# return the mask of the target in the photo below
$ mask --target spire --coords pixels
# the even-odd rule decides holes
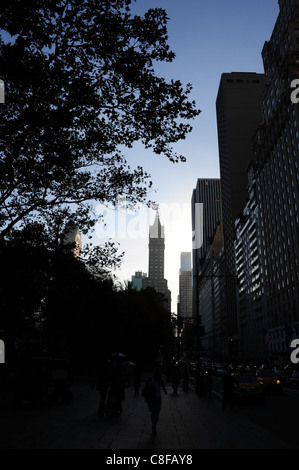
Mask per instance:
[[[151,227],[150,225],[149,236],[151,238],[164,238],[164,228],[161,224],[160,220],[159,211],[160,210],[156,209],[156,215],[154,223]]]

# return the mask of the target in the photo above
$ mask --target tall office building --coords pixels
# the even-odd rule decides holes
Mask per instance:
[[[243,212],[247,196],[247,167],[253,157],[252,138],[262,120],[261,105],[261,97],[265,81],[264,74],[234,72],[222,74],[216,103],[219,152],[223,230],[224,256],[222,261],[224,265],[224,273],[226,285],[227,311],[227,335],[233,346],[232,354],[237,354],[237,339],[238,329],[236,295],[236,275],[235,252],[235,227],[234,222],[236,217]]]
[[[81,251],[82,247],[82,241],[81,234],[78,228],[72,220],[67,223],[64,231],[62,235],[62,243],[65,249],[65,251],[73,253],[76,258],[79,258],[80,256]]]
[[[254,164],[251,164],[248,169],[248,201],[241,215],[235,220],[236,234],[235,248],[236,256],[236,268],[238,280],[238,330],[239,356],[259,360],[265,357],[265,328],[266,306],[264,291],[264,267],[262,254],[261,217],[260,206],[257,201],[257,194]]]
[[[224,236],[224,245],[228,267],[233,275],[235,271],[234,258],[234,242],[235,238],[234,221],[237,216],[242,213],[247,197],[247,167],[253,157],[252,138],[262,120],[261,99],[265,78],[263,74],[249,73],[236,73],[226,73],[222,75],[216,102],[220,170],[223,224]]]
[[[191,252],[182,252],[181,255],[181,263],[179,275],[179,296],[178,315],[182,320],[187,319],[192,317],[192,279],[191,256]]]
[[[267,318],[265,318],[265,326],[270,337],[269,354],[279,359],[290,358],[290,341],[293,335],[299,335],[299,194],[298,190],[299,172],[299,105],[291,101],[291,82],[299,77],[299,0],[279,0],[280,11],[270,40],[265,43],[262,54],[266,78],[262,99],[263,122],[254,136],[254,163],[256,170],[256,181],[257,199],[261,213],[262,254],[264,261],[265,294],[267,303]]]
[[[228,355],[227,326],[226,317],[227,305],[226,286],[223,265],[223,232],[222,221],[217,226],[214,237],[210,242],[201,271],[200,281],[198,286],[199,308],[202,328],[201,345],[201,353],[212,359],[219,357],[224,357]]]
[[[160,293],[164,295],[166,307],[170,312],[171,308],[171,295],[167,281],[164,277],[164,263],[165,241],[164,227],[161,224],[158,212],[157,211],[154,223],[149,230],[149,252],[148,277],[142,278],[142,288],[151,287]]]
[[[214,237],[217,226],[221,219],[221,188],[219,179],[198,179],[196,187],[193,191],[191,202],[192,221],[193,243],[192,258],[193,280],[193,317],[198,317],[200,314],[199,309],[199,286],[201,269],[208,249],[211,241]],[[200,242],[197,245],[196,240]]]

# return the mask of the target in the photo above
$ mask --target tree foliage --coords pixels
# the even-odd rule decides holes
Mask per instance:
[[[132,170],[121,151],[121,146],[130,147],[138,140],[157,154],[165,154],[172,162],[185,161],[185,157],[176,155],[171,146],[192,130],[189,121],[200,113],[193,101],[189,101],[190,84],[185,89],[179,80],[167,81],[155,74],[155,64],[160,61],[173,61],[174,55],[167,43],[167,15],[163,9],[149,9],[143,17],[130,14],[131,0],[2,0],[0,15],[0,28],[11,36],[10,40],[0,41],[1,75],[6,87],[6,104],[0,107],[0,227],[2,237],[6,237],[22,222],[35,219],[45,224],[49,217],[62,215],[65,210],[75,216],[82,230],[88,231],[96,217],[92,212],[92,201],[115,203],[119,194],[126,195],[128,203],[147,201],[147,190],[151,186],[150,177],[140,166]]]
[[[96,276],[79,260],[69,253],[62,251],[52,251],[29,241],[25,244],[24,238],[0,243],[0,252],[3,271],[5,275],[0,287],[0,331],[6,345],[8,365],[12,364],[17,355],[40,355],[44,350],[49,356],[69,358],[76,371],[91,372],[99,361],[115,352],[123,352],[132,360],[145,365],[153,363],[161,347],[168,351],[168,346],[171,339],[171,328],[170,315],[161,305],[160,295],[151,289],[138,292],[133,289],[118,289],[112,279]]]

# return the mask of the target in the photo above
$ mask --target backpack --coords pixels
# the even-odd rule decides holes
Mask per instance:
[[[143,396],[146,403],[152,402],[155,398],[156,394],[155,391],[155,387],[151,379],[148,379],[143,389],[142,390],[141,395]]]

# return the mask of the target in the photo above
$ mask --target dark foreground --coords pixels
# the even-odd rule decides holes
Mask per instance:
[[[298,449],[299,391],[285,391],[282,396],[267,396],[264,404],[236,405],[233,410],[222,410],[219,384],[215,384],[213,398],[200,397],[194,393],[192,385],[187,393],[180,389],[178,395],[174,395],[168,383],[168,395],[164,395],[157,436],[152,438],[150,416],[143,398],[134,396],[133,388],[127,388],[122,416],[116,418],[99,416],[97,412],[98,402],[98,392],[92,388],[91,381],[87,379],[75,380],[72,389],[75,396],[70,404],[45,404],[34,406],[25,404],[19,408],[12,408],[8,396],[1,394],[0,411],[1,428],[0,435],[0,449],[100,449],[113,450],[130,449],[134,450],[149,449],[179,450],[206,449]]]

